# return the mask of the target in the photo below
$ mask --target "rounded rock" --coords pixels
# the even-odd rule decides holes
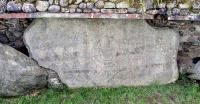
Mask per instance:
[[[87,8],[90,9],[92,9],[94,7],[94,3],[92,2],[88,2],[87,4]]]
[[[79,6],[80,9],[85,9],[87,7],[86,3],[80,3]]]
[[[24,3],[22,8],[23,12],[29,13],[33,13],[36,12],[36,9],[33,4],[28,3]]]
[[[38,1],[37,6],[36,4],[36,9],[41,12],[42,12],[47,10],[49,6],[49,2],[45,1]]]
[[[104,1],[99,1],[95,3],[95,6],[99,9],[105,8],[104,7]]]
[[[9,1],[7,4],[7,11],[12,12],[20,12],[22,7],[21,3],[16,3],[13,1]]]
[[[51,12],[55,13],[60,11],[60,6],[56,5],[51,5],[48,9],[49,12]]]
[[[60,6],[65,7],[68,5],[68,0],[60,0]]]

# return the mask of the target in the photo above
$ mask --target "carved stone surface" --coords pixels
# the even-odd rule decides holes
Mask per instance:
[[[87,87],[98,86],[115,87],[123,85],[131,86],[146,85],[153,83],[163,84],[172,82],[176,80],[178,76],[178,73],[176,59],[178,47],[178,37],[177,33],[170,29],[154,29],[143,20],[128,20],[94,19],[36,19],[26,31],[24,36],[24,40],[31,57],[35,59],[41,66],[52,69],[57,72],[62,82],[69,86],[74,88],[79,87]]]

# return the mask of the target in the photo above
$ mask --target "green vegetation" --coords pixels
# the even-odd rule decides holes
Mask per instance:
[[[155,84],[150,86],[136,87],[127,87],[123,86],[118,88],[86,88],[72,89],[66,88],[63,90],[58,91],[50,89],[45,89],[34,91],[32,94],[24,96],[17,98],[0,98],[0,104],[159,104],[157,103],[164,104],[183,104],[181,103],[188,104],[199,104],[200,102],[200,92],[197,83],[192,83],[183,76],[182,76],[179,81],[175,83],[164,85],[157,85]]]

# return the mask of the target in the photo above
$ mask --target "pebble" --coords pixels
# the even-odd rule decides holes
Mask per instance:
[[[116,8],[129,8],[129,4],[125,2],[119,2],[121,3],[117,3]]]
[[[60,6],[65,7],[68,5],[68,0],[60,0]]]
[[[92,2],[88,2],[87,4],[87,8],[90,9],[92,9],[94,7],[94,3]]]

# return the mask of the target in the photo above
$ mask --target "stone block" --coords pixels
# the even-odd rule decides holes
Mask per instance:
[[[179,37],[177,33],[170,29],[155,29],[150,26],[143,20],[98,19],[36,19],[25,32],[24,39],[25,43],[30,54],[30,57],[37,61],[39,65],[53,70],[57,72],[62,82],[71,88],[100,86],[103,87],[116,87],[124,85],[127,86],[133,86],[148,85],[153,83],[164,84],[172,82],[178,78],[177,59],[177,53],[179,41]]]

